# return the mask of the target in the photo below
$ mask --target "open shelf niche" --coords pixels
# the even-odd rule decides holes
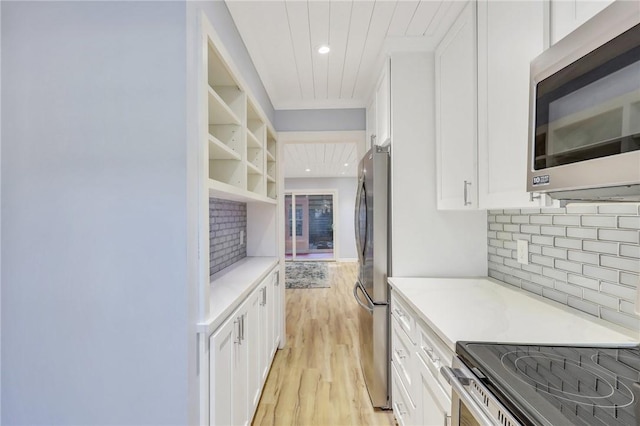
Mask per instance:
[[[261,195],[265,195],[265,142],[264,144],[266,129],[265,122],[261,119],[255,108],[251,102],[247,99],[247,120],[246,124],[247,132],[247,189],[252,192]]]
[[[266,139],[267,140],[266,147],[266,173],[267,197],[274,199],[277,199],[277,165],[276,161],[277,155],[277,143],[275,135],[270,129],[268,129]]]

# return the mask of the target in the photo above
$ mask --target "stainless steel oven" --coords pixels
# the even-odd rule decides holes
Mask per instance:
[[[527,191],[547,193],[554,198],[569,200],[640,200],[640,8],[637,1],[619,1],[614,2],[593,18],[538,56],[531,64],[529,153],[527,176]]]
[[[458,342],[452,368],[442,368],[441,372],[452,386],[452,425],[549,426],[569,425],[586,426],[629,426],[640,425],[640,346],[636,344],[613,346],[542,345],[476,342]]]

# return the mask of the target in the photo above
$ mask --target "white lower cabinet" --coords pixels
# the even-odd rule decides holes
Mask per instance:
[[[281,334],[276,328],[280,329],[280,318],[276,319],[276,308],[281,316],[280,303],[276,303],[280,290],[274,277],[278,272],[271,272],[260,284],[210,337],[209,372],[210,387],[209,396],[209,425],[246,425],[250,424],[260,398]]]
[[[442,366],[451,366],[454,354],[425,322],[399,298],[392,293],[391,320],[392,364],[392,407],[398,424],[402,426],[407,425],[443,426],[450,425],[451,389],[439,372]],[[410,339],[403,326],[406,322],[413,325],[411,329],[415,332],[415,339]],[[404,322],[398,321],[398,315]]]

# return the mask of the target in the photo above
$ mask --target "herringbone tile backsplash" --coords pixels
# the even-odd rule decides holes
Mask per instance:
[[[640,316],[634,312],[636,293],[640,284],[640,204],[632,203],[617,204],[570,204],[566,208],[538,209],[490,210],[488,217],[488,276],[522,289],[553,300],[613,323],[634,330],[640,330]],[[529,265],[517,263],[517,240],[529,241]]]

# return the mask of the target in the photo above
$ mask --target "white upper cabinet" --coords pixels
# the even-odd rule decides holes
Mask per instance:
[[[391,112],[390,89],[390,60],[386,59],[385,65],[376,85],[376,134],[375,143],[379,145],[383,144],[391,135]]]
[[[391,137],[391,111],[390,60],[388,57],[382,71],[376,83],[375,90],[367,107],[366,114],[366,145],[368,150],[373,145],[382,145],[385,141]]]
[[[600,0],[596,1],[588,0],[550,0],[550,7],[551,29],[550,39],[552,44],[554,44],[574,30],[614,1],[612,0]]]
[[[478,135],[479,208],[500,208],[538,206],[537,201],[532,203],[526,190],[526,174],[529,116],[529,62],[544,50],[544,3],[539,1],[505,2],[481,0],[478,4]]]
[[[477,123],[476,16],[476,2],[469,2],[436,49],[435,55],[436,97],[436,134],[437,204],[439,209],[466,209],[477,208]]]

